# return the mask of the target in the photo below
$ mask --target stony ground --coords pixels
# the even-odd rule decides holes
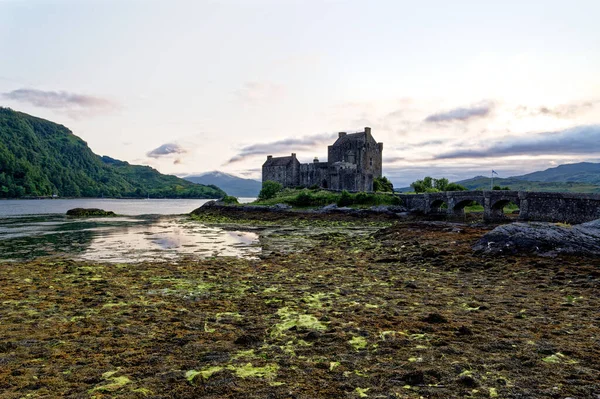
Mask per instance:
[[[487,258],[474,255],[470,245],[485,233],[485,229],[433,222],[406,222],[382,230],[370,237],[351,242],[336,234],[318,236],[313,247],[289,254],[272,254],[261,260],[226,258],[182,261],[178,263],[94,264],[55,259],[0,265],[0,397],[133,398],[446,398],[600,398],[600,261],[592,258],[511,256]]]

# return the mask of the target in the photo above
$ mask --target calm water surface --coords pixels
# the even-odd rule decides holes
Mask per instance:
[[[174,259],[186,257],[230,256],[254,257],[261,251],[258,234],[254,232],[225,230],[217,227],[209,227],[189,219],[186,215],[209,200],[165,200],[63,199],[50,200],[12,200],[0,201],[0,260],[27,260],[42,256],[65,256],[78,259],[112,262],[134,262],[138,261]],[[65,215],[66,211],[76,207],[101,209],[113,211],[121,216],[106,218],[70,218]],[[254,199],[247,199],[243,202],[249,202]]]
[[[154,214],[167,215],[186,214],[199,207],[211,200],[201,199],[43,199],[41,200],[0,200],[0,218],[6,216],[44,214],[65,214],[67,210],[74,208],[99,208],[108,211],[112,211],[120,215],[141,215]],[[240,202],[251,202],[256,198],[239,198]]]

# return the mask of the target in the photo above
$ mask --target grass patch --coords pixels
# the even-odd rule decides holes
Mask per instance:
[[[278,193],[275,197],[264,200],[257,200],[252,204],[261,205],[273,205],[283,203],[299,208],[319,207],[332,204],[336,204],[342,206],[365,207],[379,205],[401,205],[400,198],[390,193],[369,193],[361,192],[353,194],[346,191],[339,193],[324,190],[294,189],[284,189]]]

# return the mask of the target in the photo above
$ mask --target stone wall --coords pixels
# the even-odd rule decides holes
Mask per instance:
[[[325,188],[330,188],[331,182],[329,177],[328,164],[327,162],[312,162],[314,163],[301,164],[299,169],[300,173],[300,186],[310,187],[316,185]]]
[[[600,194],[552,193],[528,192],[519,192],[520,197],[521,211],[520,219],[524,220],[558,222],[564,222],[574,224],[600,219]]]
[[[465,191],[434,193],[410,195],[404,194],[399,195],[405,205],[409,210],[426,214],[442,214],[456,216],[463,215],[465,206],[474,201],[484,206],[484,219],[490,221],[506,218],[502,209],[510,202],[515,203],[519,208],[519,220],[530,221],[564,222],[574,224],[600,219],[600,194],[553,193],[543,192],[495,191]],[[447,208],[442,208],[442,204],[446,204]]]
[[[358,180],[360,178],[361,174],[357,172],[357,166],[358,165],[346,162],[337,162],[329,167],[329,175],[331,183],[330,189],[338,191],[342,190],[355,191],[362,191],[360,183]]]

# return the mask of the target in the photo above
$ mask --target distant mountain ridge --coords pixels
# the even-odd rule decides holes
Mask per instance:
[[[544,170],[506,178],[494,177],[493,182],[494,186],[508,187],[513,190],[552,192],[600,193],[600,163],[584,162],[579,163],[565,164]],[[470,190],[489,190],[492,182],[490,177],[482,176],[475,176],[475,177],[458,181],[456,183],[460,184]],[[398,188],[398,191],[405,192],[413,191],[411,187]]]
[[[519,191],[561,192],[586,193],[600,193],[600,185],[578,182],[543,182],[522,180],[516,177],[504,178],[498,178],[494,177],[493,186],[508,187],[512,190]],[[470,190],[490,190],[491,182],[491,177],[477,176],[473,178],[459,181],[457,183]]]
[[[508,187],[513,190],[543,191],[550,192],[563,192],[600,193],[600,163],[580,162],[582,163],[566,164],[544,170],[522,175],[505,178],[494,178],[493,182],[494,186]],[[471,190],[484,189],[490,189],[491,178],[482,176],[477,176],[473,178],[456,182]]]
[[[252,179],[242,178],[234,175],[219,171],[210,171],[197,175],[183,176],[183,179],[196,183],[218,186],[229,195],[240,197],[257,197],[262,187],[262,182]]]
[[[576,182],[600,185],[600,163],[582,162],[581,163],[567,164],[562,165],[552,168],[519,176],[514,176],[514,178],[527,181],[550,182]]]
[[[107,156],[101,157],[93,153],[86,143],[64,126],[7,108],[0,107],[0,198],[16,198],[48,196],[57,195],[61,197],[110,197],[197,198],[218,198],[226,194],[217,187],[196,184],[171,175],[164,175],[149,166],[133,165]]]

